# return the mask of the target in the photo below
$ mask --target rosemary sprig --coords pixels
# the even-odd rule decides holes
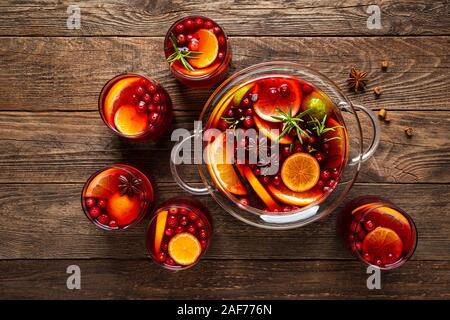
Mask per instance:
[[[229,129],[234,129],[246,118],[243,116],[237,119],[233,118],[221,117],[226,123],[230,124]]]
[[[319,137],[323,135],[325,133],[330,131],[334,131],[339,128],[343,128],[344,127],[340,125],[331,127],[326,127],[326,125],[327,115],[325,115],[321,121],[314,117],[311,117],[311,120],[307,123],[312,125],[312,131],[313,129],[318,137]],[[333,140],[340,139],[342,138],[338,136],[334,136],[336,137],[329,138],[324,140],[323,142],[325,143]]]
[[[302,112],[296,116],[293,116],[292,111],[292,104],[290,105],[289,114],[280,109],[282,108],[278,108],[277,111],[281,116],[270,116],[273,118],[282,122],[283,123],[282,132],[276,141],[278,142],[287,134],[289,134],[292,130],[296,130],[296,134],[300,142],[303,144],[303,140],[301,136],[302,134],[308,138],[310,137],[309,133],[305,130],[300,127],[299,123],[305,120],[301,119],[313,109],[308,109]]]
[[[186,69],[190,71],[194,71],[194,69],[191,65],[186,59],[195,59],[199,58],[192,55],[199,54],[203,53],[202,52],[196,51],[184,50],[180,50],[180,48],[178,48],[178,43],[176,37],[172,34],[171,33],[170,39],[172,43],[174,50],[174,52],[166,59],[169,64],[172,65],[177,61],[179,60],[185,68]]]

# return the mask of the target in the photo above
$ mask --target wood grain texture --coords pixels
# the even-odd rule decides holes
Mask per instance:
[[[0,39],[0,97],[0,110],[43,111],[57,110],[62,111],[96,110],[98,96],[104,84],[115,75],[125,72],[142,72],[155,78],[163,84],[172,97],[177,110],[200,111],[213,90],[190,90],[176,82],[168,69],[162,53],[162,38],[86,38],[9,37]],[[367,91],[362,94],[348,92],[350,100],[363,104],[373,109],[384,108],[399,110],[449,110],[450,81],[448,75],[450,70],[449,37],[380,37],[374,38],[356,37],[321,38],[279,37],[233,37],[231,41],[233,49],[233,61],[231,72],[262,62],[277,60],[295,61],[318,70],[331,79],[342,89],[348,91],[346,81],[350,68],[355,65],[368,72],[370,81]],[[378,85],[383,87],[383,93],[379,99],[375,99],[372,89]],[[382,59],[388,59],[391,65],[386,73],[381,71],[380,64]]]
[[[368,290],[366,286],[367,275],[365,268],[355,261],[245,261],[241,260],[205,261],[191,269],[176,273],[167,271],[145,260],[131,260],[123,261],[103,260],[30,260],[0,261],[0,296],[9,298],[44,299],[179,299],[359,299],[450,299],[450,294],[446,284],[450,283],[450,261],[437,262],[429,261],[424,262],[410,261],[399,270],[383,273],[381,278],[382,290]],[[66,285],[66,267],[75,264],[81,268],[81,290],[67,290]],[[28,290],[16,290],[24,287]]]
[[[0,186],[0,242],[2,246],[0,259],[70,259],[101,258],[124,259],[143,258],[147,256],[145,245],[145,230],[149,217],[138,226],[123,233],[113,234],[100,230],[90,223],[82,212],[80,201],[82,184],[8,184]],[[264,230],[249,226],[237,220],[220,208],[210,196],[198,197],[211,212],[215,229],[212,246],[206,257],[210,259],[243,259],[247,260],[262,259],[353,259],[343,247],[336,234],[335,220],[338,210],[325,219],[302,228],[288,231],[276,231]],[[418,247],[413,260],[450,260],[450,216],[444,213],[450,210],[448,199],[450,186],[406,184],[387,185],[357,184],[352,189],[347,199],[351,199],[359,195],[376,194],[391,200],[411,215],[416,223],[419,236]],[[174,196],[187,195],[172,183],[158,186],[159,202]]]
[[[0,142],[2,149],[0,156],[0,183],[27,183],[58,182],[84,183],[92,173],[109,164],[126,162],[148,169],[158,182],[173,182],[169,166],[170,151],[173,144],[170,140],[170,131],[157,143],[135,143],[125,141],[116,136],[104,125],[97,112],[0,112]],[[381,143],[373,158],[363,164],[358,182],[417,183],[450,183],[450,147],[448,141],[448,132],[442,128],[450,128],[450,111],[429,112],[423,111],[411,111],[405,112],[396,111],[387,113],[392,121],[388,124],[381,123]],[[198,116],[196,111],[177,111],[173,128],[193,128],[193,122]],[[196,167],[192,165],[187,165],[181,170],[186,181],[200,182]],[[371,133],[368,119],[361,115],[365,136],[368,144]],[[414,127],[414,136],[410,139],[403,133],[406,127]]]
[[[164,36],[170,25],[181,17],[193,14],[202,14],[215,20],[231,35],[259,36],[264,35],[288,36],[297,35],[308,36],[321,35],[417,35],[450,34],[450,22],[448,18],[449,6],[448,1],[395,0],[383,1],[379,4],[381,12],[381,29],[367,29],[367,21],[370,15],[367,11],[370,2],[358,0],[337,1],[329,0],[318,1],[308,0],[297,1],[285,0],[266,0],[262,1],[242,0],[238,1],[228,0],[211,1],[201,0],[188,1],[180,0],[148,0],[106,1],[94,0],[78,2],[81,12],[81,30],[72,30],[67,28],[66,21],[68,17],[67,8],[74,1],[23,1],[5,0],[0,7],[0,35],[92,36],[116,35],[127,36]]]

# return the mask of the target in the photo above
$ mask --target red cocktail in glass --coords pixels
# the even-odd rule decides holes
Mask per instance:
[[[97,172],[90,177],[83,188],[82,195],[82,206],[85,213],[89,220],[97,226],[106,230],[117,230],[126,229],[136,224],[141,221],[154,204],[154,189],[149,179],[141,172],[135,168],[127,165],[120,164],[116,164]]]
[[[402,210],[390,202],[382,198],[375,196],[363,196],[355,199],[348,203],[338,216],[338,231],[348,249],[360,260],[366,264],[376,266],[382,269],[392,269],[398,267],[407,261],[411,257],[415,250],[417,243],[417,231],[413,220]]]
[[[102,118],[106,125],[115,133],[122,137],[134,140],[155,140],[161,136],[168,128],[172,120],[172,103],[170,97],[160,84],[154,80],[138,74],[123,74],[115,77],[108,82],[101,91],[99,99],[99,110]]]
[[[171,26],[166,35],[164,43],[164,49],[166,58],[175,77],[184,84],[194,87],[210,87],[222,80],[226,76],[231,60],[231,48],[224,30],[215,22],[208,18],[200,16],[188,16],[177,21]]]

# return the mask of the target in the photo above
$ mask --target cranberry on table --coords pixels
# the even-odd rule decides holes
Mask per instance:
[[[86,206],[89,208],[90,208],[96,205],[96,200],[93,198],[87,198],[85,202]]]

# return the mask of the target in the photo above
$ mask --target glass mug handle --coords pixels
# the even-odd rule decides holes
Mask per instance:
[[[361,105],[353,104],[354,110],[359,110],[365,113],[368,117],[371,123],[373,130],[372,140],[370,145],[366,151],[362,153],[360,157],[356,157],[351,160],[350,164],[356,164],[362,162],[364,162],[370,158],[375,152],[379,144],[380,140],[380,135],[381,131],[377,117],[371,110]],[[349,105],[342,101],[339,105],[340,109],[349,109]]]
[[[189,140],[195,138],[195,133],[183,139],[180,143],[179,141],[172,149],[170,159],[170,167],[172,175],[175,180],[181,188],[194,195],[205,195],[209,193],[209,189],[205,187],[201,188],[193,187],[183,180],[178,172],[178,166],[182,163],[178,164],[176,160],[178,156],[183,144]]]

